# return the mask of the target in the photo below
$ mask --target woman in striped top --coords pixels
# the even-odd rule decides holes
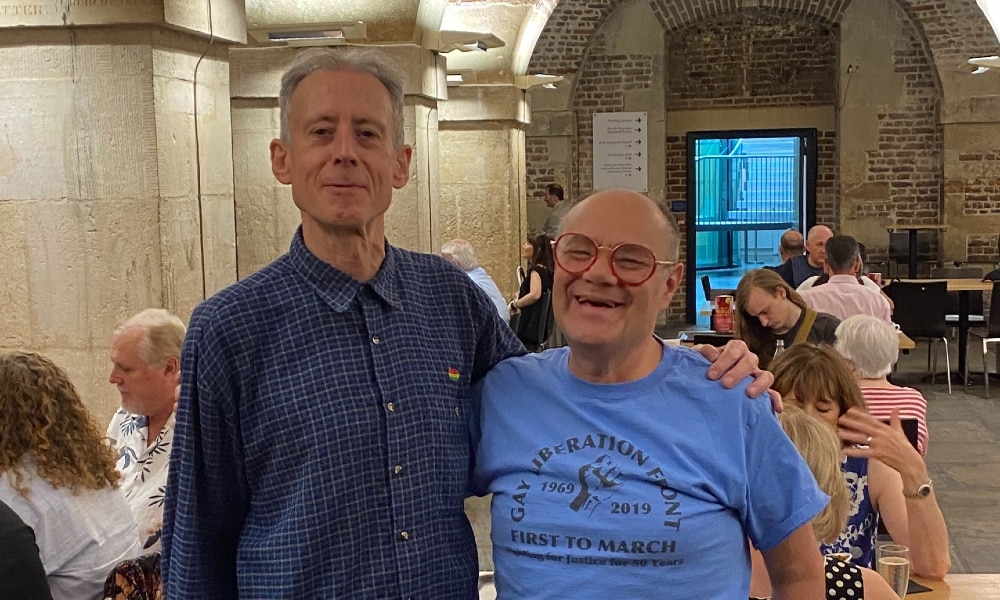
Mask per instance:
[[[866,315],[856,315],[843,320],[836,330],[836,348],[848,361],[862,393],[870,414],[881,420],[888,421],[893,410],[898,410],[900,420],[915,419],[917,424],[917,448],[921,455],[926,455],[928,439],[927,418],[927,402],[918,390],[907,387],[897,386],[889,382],[887,378],[898,357],[898,332],[892,325],[880,319]]]

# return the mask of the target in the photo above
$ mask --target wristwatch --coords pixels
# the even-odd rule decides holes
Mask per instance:
[[[908,493],[904,491],[904,496],[910,498],[914,498],[921,499],[925,498],[929,496],[932,490],[932,481],[928,480],[927,482],[921,485],[917,488],[915,493]]]

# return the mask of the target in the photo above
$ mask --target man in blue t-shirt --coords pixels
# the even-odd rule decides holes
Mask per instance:
[[[497,589],[504,598],[603,598],[612,593],[621,598],[671,597],[743,600],[748,597],[750,566],[747,539],[763,552],[777,600],[823,598],[823,564],[809,520],[828,503],[796,450],[783,433],[765,397],[746,400],[741,386],[731,391],[704,376],[707,362],[694,351],[666,346],[653,334],[658,312],[667,308],[682,279],[683,266],[677,262],[679,235],[674,220],[651,200],[635,192],[615,190],[595,194],[572,208],[565,217],[555,249],[553,312],[569,343],[568,347],[503,361],[488,374],[477,389],[481,400],[474,481],[477,493],[492,493],[492,536]]]

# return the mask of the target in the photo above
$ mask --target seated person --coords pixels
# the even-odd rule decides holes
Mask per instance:
[[[870,414],[883,421],[889,421],[893,411],[897,411],[900,419],[914,419],[917,423],[917,448],[921,455],[926,455],[928,438],[927,411],[927,401],[917,389],[891,384],[887,378],[898,358],[899,333],[892,325],[873,317],[858,315],[844,320],[837,329],[836,349],[846,359],[859,386]]]
[[[784,398],[785,403],[797,406],[837,431],[844,442],[842,472],[852,499],[849,522],[835,542],[820,546],[824,554],[847,553],[854,565],[872,568],[879,518],[883,519],[887,530],[894,541],[910,548],[911,573],[931,579],[942,579],[950,567],[948,532],[934,493],[924,460],[908,441],[895,411],[888,426],[867,413],[861,393],[845,361],[833,347],[825,345],[797,344],[781,354],[771,365],[775,380],[774,387]]]
[[[185,326],[179,318],[163,309],[146,309],[121,324],[114,332],[111,349],[112,369],[108,380],[117,387],[122,404],[107,427],[107,436],[114,441],[118,457],[116,468],[122,473],[121,489],[135,516],[144,552],[159,552],[163,515],[163,504],[167,480],[169,456],[173,441],[175,418],[175,391],[180,382],[180,352],[185,333]]]
[[[115,468],[114,452],[96,427],[65,372],[46,358],[34,353],[13,352],[0,356],[0,480],[0,497],[34,532],[54,600],[100,600],[105,577],[118,561],[136,556],[140,551],[138,530],[132,513],[124,497],[117,489],[120,474]]]
[[[487,295],[497,308],[499,316],[507,323],[510,319],[510,313],[504,296],[491,276],[479,264],[471,243],[463,239],[457,238],[443,244],[441,251],[441,255],[466,273]]]
[[[735,296],[734,325],[735,337],[744,341],[752,352],[758,355],[761,367],[766,369],[775,352],[777,339],[782,339],[785,348],[804,341],[814,343],[834,343],[835,331],[839,321],[836,317],[825,313],[818,313],[809,308],[798,293],[772,270],[749,270],[739,282]]]
[[[824,543],[833,543],[848,522],[849,498],[840,469],[842,459],[841,442],[831,428],[811,417],[796,406],[791,404],[786,406],[780,416],[781,426],[809,466],[823,492],[831,498],[824,510],[811,521],[817,538]],[[833,555],[825,555],[826,600],[898,600],[898,596],[880,575],[871,569],[852,565]],[[752,598],[763,598],[771,596],[771,586],[759,552],[753,551],[753,568],[750,594]]]
[[[825,284],[814,286],[804,291],[799,290],[802,297],[808,306],[816,311],[831,314],[842,320],[856,314],[869,314],[891,323],[891,310],[888,300],[881,294],[881,290],[873,290],[861,284],[857,276],[862,266],[859,245],[852,236],[840,235],[828,239],[826,246],[825,269],[830,278]]]
[[[809,229],[805,244],[806,254],[801,254],[790,257],[781,264],[773,269],[777,273],[794,289],[798,287],[803,281],[812,276],[822,275],[824,271],[825,249],[825,244],[833,235],[833,231],[823,225],[817,225]]]
[[[491,509],[496,588],[504,598],[564,598],[571,589],[575,598],[651,598],[664,593],[680,598],[747,598],[750,572],[747,538],[762,549],[776,599],[822,598],[823,564],[809,520],[827,504],[807,467],[781,430],[765,398],[748,399],[703,375],[709,364],[692,350],[664,345],[653,333],[658,313],[667,308],[683,277],[683,266],[678,262],[679,234],[670,214],[646,197],[623,189],[597,193],[574,206],[565,217],[556,247],[553,301],[556,319],[569,346],[502,361],[476,387],[481,403],[473,479],[478,494],[493,493]]]
[[[4,503],[0,501],[0,568],[0,598],[27,600],[51,600],[52,597],[36,543],[34,531]]]

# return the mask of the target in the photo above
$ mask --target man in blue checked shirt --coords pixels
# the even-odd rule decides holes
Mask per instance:
[[[404,144],[402,80],[389,60],[373,49],[303,50],[284,76],[279,97],[281,134],[270,146],[272,171],[279,181],[290,186],[302,220],[288,253],[256,273],[206,300],[193,312],[182,354],[183,376],[165,508],[163,565],[166,597],[179,600],[213,599],[392,598],[465,599],[477,597],[477,553],[471,528],[462,509],[472,460],[467,414],[470,385],[501,360],[525,351],[488,299],[465,274],[440,257],[405,251],[386,243],[383,220],[394,190],[407,184],[412,147]],[[756,369],[756,358],[737,345],[711,367],[731,385]],[[755,385],[761,392],[774,380],[765,374]]]

